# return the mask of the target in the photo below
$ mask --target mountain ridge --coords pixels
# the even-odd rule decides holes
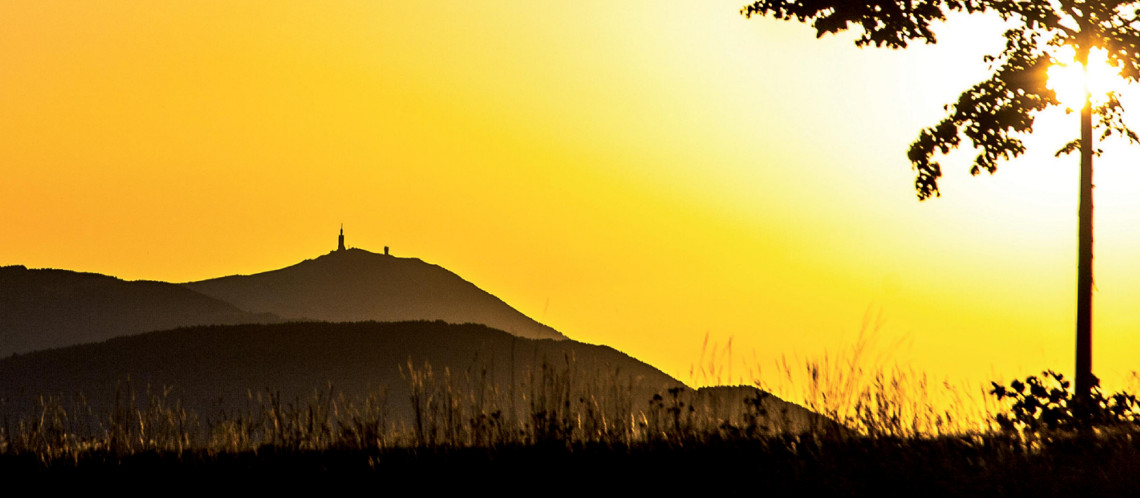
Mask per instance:
[[[230,304],[172,283],[147,280],[128,281],[102,274],[58,269],[29,269],[22,265],[0,266],[0,356],[100,341],[120,336],[192,325],[278,322],[280,318],[271,314],[249,313]]]
[[[28,268],[23,265],[0,266],[0,356],[102,341],[110,338],[181,327],[216,324],[271,323],[301,320],[340,322],[377,321],[442,320],[455,324],[480,323],[522,337],[564,340],[565,335],[530,318],[489,293],[443,267],[414,258],[400,258],[359,249],[341,249],[279,269],[247,275],[233,275],[193,282],[174,283],[151,280],[126,280],[110,275],[51,268]]]
[[[377,384],[388,386],[395,412],[410,415],[408,374],[438,368],[447,390],[454,377],[468,389],[509,389],[508,401],[519,416],[534,403],[521,389],[550,402],[549,395],[570,396],[561,386],[576,385],[585,390],[576,399],[653,405],[664,411],[669,403],[687,404],[738,417],[746,399],[761,397],[757,388],[692,389],[654,367],[613,348],[576,342],[514,309],[501,300],[442,267],[415,259],[344,248],[279,269],[178,284],[145,280],[128,281],[106,275],[54,269],[29,269],[19,264],[0,268],[0,415],[34,416],[42,395],[73,395],[106,408],[117,399],[117,385],[124,380],[166,392],[171,387],[181,402],[203,414],[248,409],[254,391],[300,399],[327,385],[354,397],[369,396]],[[772,413],[792,414],[781,426],[788,430],[801,430],[819,418],[803,408],[764,394]]]
[[[443,267],[417,258],[404,258],[353,248],[335,251],[282,268],[248,275],[234,275],[179,284],[200,293],[230,303],[244,310],[257,313],[271,313],[286,319],[340,322],[365,321],[441,320],[451,323],[480,323],[521,337],[534,338],[567,339],[563,334],[528,317],[500,299]]]

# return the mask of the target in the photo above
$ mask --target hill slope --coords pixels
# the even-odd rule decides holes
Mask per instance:
[[[278,318],[272,315],[247,313],[229,304],[174,284],[150,281],[125,281],[104,275],[49,269],[28,269],[22,266],[0,267],[0,356],[99,341],[118,336],[191,325],[278,322]]]
[[[561,333],[524,315],[499,299],[444,268],[413,258],[399,258],[358,249],[333,252],[283,269],[244,276],[231,276],[182,284],[189,289],[225,301],[247,311],[274,314],[285,318],[341,322],[366,321],[442,320],[451,323],[480,323],[522,337],[533,338],[566,339]]]
[[[0,360],[0,418],[35,417],[40,413],[39,394],[61,396],[65,401],[82,397],[94,413],[107,413],[123,397],[115,386],[128,380],[145,405],[144,390],[160,393],[164,387],[187,409],[215,421],[221,414],[248,413],[258,406],[250,398],[272,394],[284,404],[311,401],[314,393],[332,389],[351,401],[384,392],[390,420],[411,423],[409,365],[419,374],[428,396],[437,403],[448,397],[460,404],[487,397],[506,413],[512,409],[524,419],[539,410],[594,402],[589,408],[612,414],[646,409],[652,396],[678,387],[687,402],[698,399],[705,406],[728,403],[737,411],[743,407],[741,391],[727,398],[709,390],[698,393],[651,366],[608,347],[589,345],[569,340],[529,340],[475,324],[458,325],[423,321],[388,323],[367,322],[351,323],[298,322],[281,324],[196,327],[117,338],[105,342],[32,353]],[[773,397],[765,401],[770,412],[795,419],[802,428],[817,415]]]
[[[120,337],[96,344],[87,344],[0,359],[0,399],[19,412],[34,411],[38,393],[81,396],[97,411],[114,406],[117,384],[128,380],[139,395],[149,386],[153,391],[167,387],[188,408],[206,417],[249,409],[250,395],[273,393],[283,400],[304,402],[330,387],[354,400],[385,390],[391,412],[404,415],[410,411],[408,374],[409,367],[422,374],[431,368],[435,384],[448,384],[455,392],[498,386],[504,396],[514,385],[520,410],[531,385],[544,386],[539,378],[545,367],[577,385],[605,384],[625,386],[642,404],[654,394],[682,384],[657,369],[613,349],[565,340],[533,340],[520,338],[482,325],[419,321],[338,323],[312,322],[195,327]]]

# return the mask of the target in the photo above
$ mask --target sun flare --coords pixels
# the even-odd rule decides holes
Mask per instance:
[[[1058,62],[1048,69],[1048,87],[1056,93],[1059,101],[1068,109],[1077,110],[1083,108],[1086,76],[1090,96],[1094,105],[1103,103],[1109,94],[1119,89],[1123,83],[1118,68],[1113,67],[1108,61],[1107,52],[1098,46],[1090,50],[1087,71],[1076,61],[1076,53],[1072,46],[1065,45],[1052,57]]]

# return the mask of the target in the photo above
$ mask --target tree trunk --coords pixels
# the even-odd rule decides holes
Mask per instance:
[[[1091,336],[1093,278],[1092,274],[1093,252],[1093,195],[1092,172],[1093,146],[1091,96],[1088,88],[1087,67],[1090,44],[1085,41],[1079,48],[1079,60],[1086,67],[1085,90],[1085,101],[1081,112],[1080,165],[1080,187],[1078,217],[1078,265],[1077,288],[1076,339],[1076,362],[1075,391],[1079,400],[1087,400],[1096,381],[1092,373]]]

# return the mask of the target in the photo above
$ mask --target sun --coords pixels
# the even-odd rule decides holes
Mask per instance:
[[[1090,50],[1087,71],[1076,60],[1076,53],[1072,46],[1064,45],[1052,58],[1058,62],[1049,68],[1047,73],[1048,79],[1047,86],[1056,93],[1058,100],[1068,109],[1075,111],[1083,108],[1086,76],[1088,83],[1088,89],[1093,105],[1103,104],[1109,94],[1118,91],[1124,83],[1117,68],[1113,67],[1108,61],[1107,53],[1103,48],[1095,47]]]

